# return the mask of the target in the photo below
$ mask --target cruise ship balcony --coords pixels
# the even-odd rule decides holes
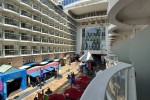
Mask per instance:
[[[41,38],[35,37],[33,37],[33,42],[41,42]]]
[[[5,24],[7,24],[19,27],[19,21],[12,18],[5,17],[4,21],[5,19]]]
[[[21,55],[32,54],[32,50],[25,49],[21,49]]]
[[[19,7],[16,6],[11,4],[5,3],[4,4],[4,8],[15,12],[19,14]]]
[[[20,40],[20,34],[12,33],[4,33],[4,38],[6,39],[19,40]]]
[[[21,40],[24,41],[32,41],[32,36],[26,34],[22,34],[21,36]]]
[[[26,4],[31,7],[32,5],[30,1],[31,0],[21,0],[21,2]]]
[[[21,10],[21,15],[31,18],[32,18],[32,14],[30,12],[23,10]]]
[[[19,52],[21,52],[17,49],[4,49],[4,56],[10,56],[19,55]]]

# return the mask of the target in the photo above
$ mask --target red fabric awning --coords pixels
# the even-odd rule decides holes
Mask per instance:
[[[90,81],[92,79],[90,77],[86,76],[80,76],[78,77],[80,81]]]
[[[64,95],[60,94],[52,94],[50,95],[49,96],[49,100],[65,100],[65,99]]]
[[[87,82],[83,82],[85,81],[76,80],[78,81],[75,81],[74,85],[78,87],[85,88],[87,87],[89,83]]]

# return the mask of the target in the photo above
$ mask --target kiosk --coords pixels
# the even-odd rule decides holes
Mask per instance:
[[[8,97],[9,93],[14,92],[13,90],[19,89],[23,90],[26,89],[27,84],[26,79],[27,75],[26,74],[26,70],[22,69],[18,69],[9,65],[4,65],[0,66],[0,95],[2,96],[2,100],[4,99],[4,100]]]

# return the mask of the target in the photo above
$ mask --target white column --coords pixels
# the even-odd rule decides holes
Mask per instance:
[[[76,37],[77,35],[76,42],[76,54],[80,54],[81,50],[82,42],[82,29],[79,25],[79,27],[77,27],[77,31],[76,35],[77,33]]]
[[[109,45],[108,40],[109,40],[108,37],[108,26],[105,26],[105,47],[108,52],[109,48],[108,50]]]

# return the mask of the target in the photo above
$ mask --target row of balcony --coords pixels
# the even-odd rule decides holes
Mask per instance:
[[[65,25],[67,24],[66,20],[62,20],[64,19],[60,16],[60,17],[54,13],[52,12],[50,13],[46,10],[42,8],[34,3],[32,5],[31,1],[27,0],[21,0],[21,2],[27,4],[32,7],[32,9],[39,11],[40,13],[41,15],[41,13],[46,15],[51,18],[52,18],[62,24]],[[0,2],[1,5],[4,6],[5,9],[8,9],[15,12],[19,14],[19,13],[26,16],[30,18],[32,18],[32,13],[31,12],[20,9],[18,6],[7,3],[3,2],[5,3]],[[60,12],[59,15],[61,14]]]
[[[80,19],[90,17],[96,16],[100,16],[107,15],[107,11],[102,11],[98,12],[93,12],[81,15],[77,16],[71,15],[76,19]]]
[[[27,54],[31,55],[29,54],[33,55],[31,54],[37,54],[50,53],[57,53],[61,52],[59,53],[64,52],[75,52],[75,50],[68,50],[70,49],[62,50],[58,50],[46,49],[42,50],[44,49],[39,50],[41,49],[30,49],[32,50],[24,49],[19,49],[21,50],[17,49],[18,50],[14,49],[4,49],[2,50],[1,48],[0,52],[0,56],[7,56],[20,55],[29,55]]]
[[[31,25],[31,24],[16,20],[11,18],[0,16],[0,21],[5,24],[13,25],[18,27],[28,29],[34,31],[40,32],[48,34],[53,35],[60,37],[62,37],[68,39],[75,40],[74,36],[69,36],[62,34],[60,34],[56,32],[54,34],[54,31],[46,29],[47,28],[42,28],[36,25]]]
[[[44,38],[33,36],[28,35],[24,33],[19,34],[15,33],[17,34],[13,33],[8,33],[10,32],[6,33],[0,32],[0,38],[3,39],[9,39],[13,40],[28,41],[36,42],[51,43],[60,44],[71,45],[75,45],[75,42],[66,42],[58,40],[57,40],[50,38]]]
[[[63,20],[61,17],[57,17],[55,14],[51,14],[47,11],[34,3],[34,5],[31,1],[27,0],[22,0],[20,1],[28,5],[34,9],[40,12],[42,12],[42,13],[47,15],[53,18],[61,23],[63,23],[65,26],[66,22],[64,21]],[[49,6],[49,8],[53,10],[54,11],[55,11],[53,7],[52,6],[54,5]],[[47,1],[47,3],[48,3],[48,2]],[[51,11],[51,13],[52,13],[52,12]],[[61,20],[60,21],[60,19],[61,19]]]
[[[48,29],[45,28],[45,29],[41,27],[38,25],[32,25],[32,24],[28,22],[20,21],[19,20],[7,17],[0,16],[0,22],[6,24],[13,25],[18,27],[25,28],[31,30],[38,31],[39,32],[48,33]],[[63,28],[58,26],[56,26],[54,27],[60,30],[60,31],[64,31],[69,33],[73,35],[75,34],[75,32],[69,29],[69,30]],[[53,26],[54,28],[53,24],[49,23],[48,22],[47,20],[43,19],[42,18],[42,23],[49,25],[50,27]]]
[[[60,13],[63,11],[61,11],[57,8],[51,4],[51,3],[46,0],[38,0],[40,1],[44,4],[51,9],[52,9],[59,15],[63,18],[65,19],[68,18],[66,19],[72,23],[70,24],[76,25],[77,23],[71,18],[67,16],[63,13]]]

